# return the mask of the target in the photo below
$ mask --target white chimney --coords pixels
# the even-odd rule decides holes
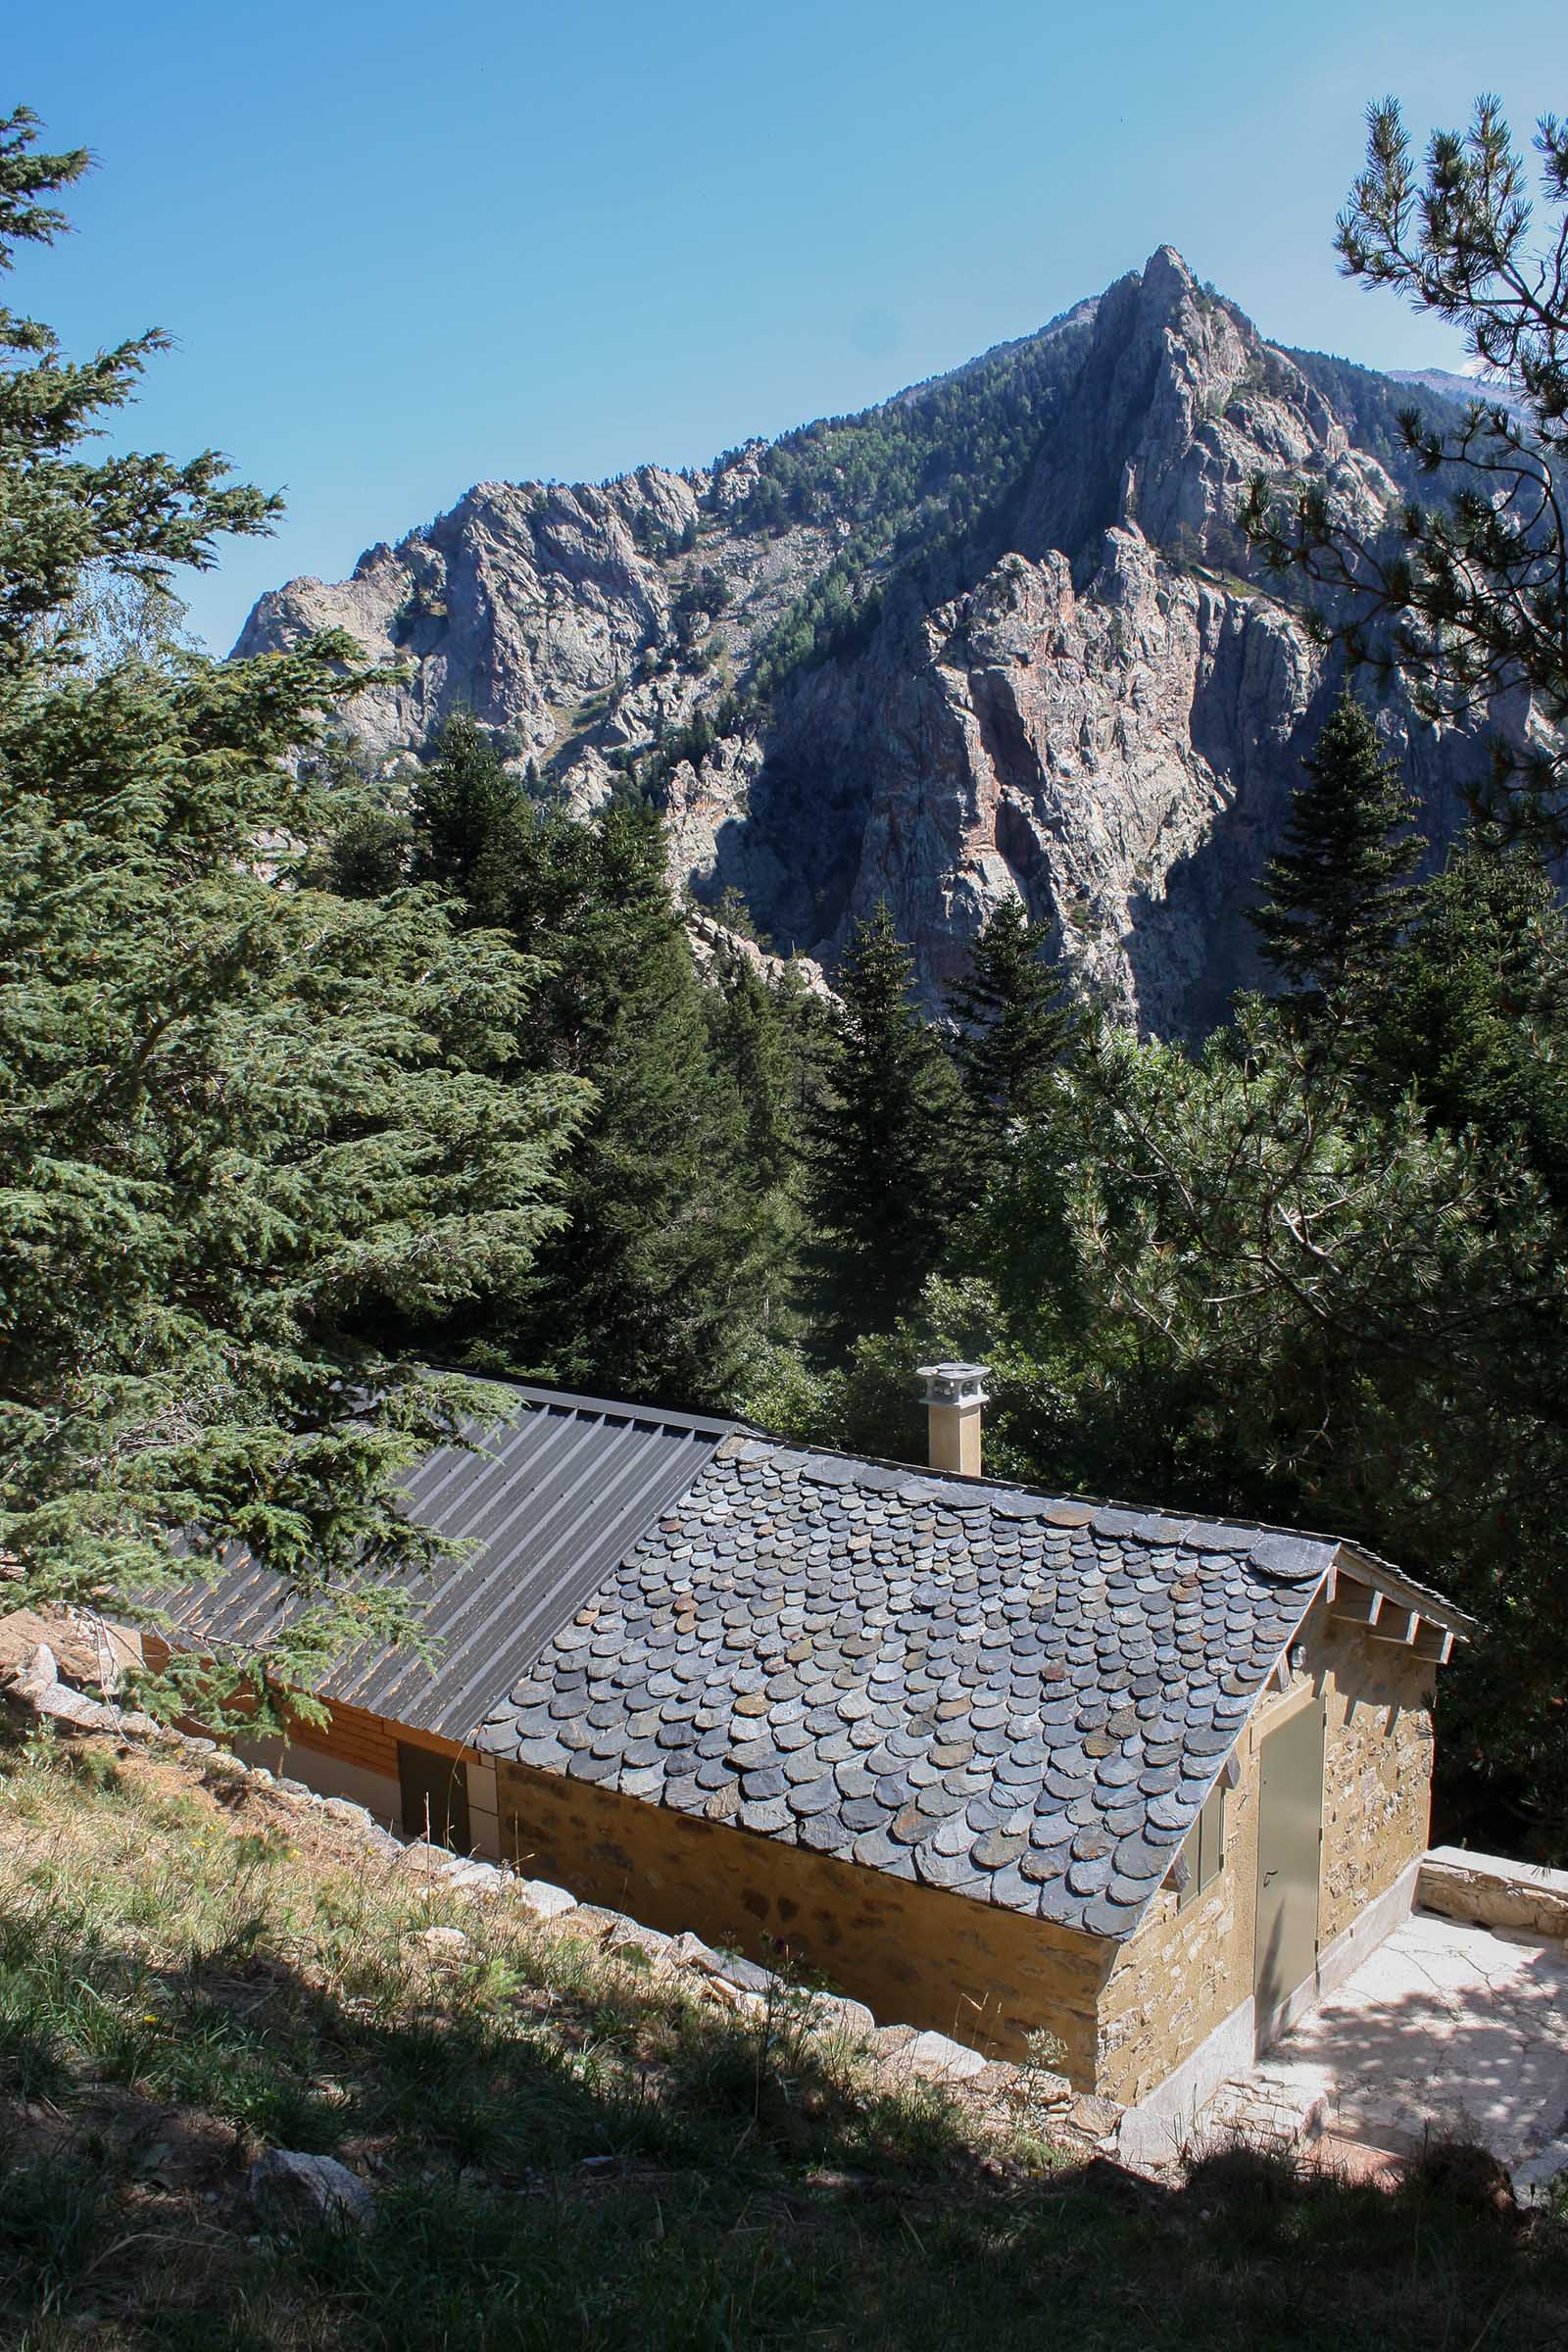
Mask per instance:
[[[983,1384],[989,1367],[961,1362],[948,1362],[919,1368],[928,1409],[928,1452],[931,1468],[964,1476],[980,1476],[982,1463],[982,1410],[988,1399]]]

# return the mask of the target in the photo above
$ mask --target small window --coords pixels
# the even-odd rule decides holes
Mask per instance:
[[[1187,1883],[1179,1896],[1179,1907],[1184,1907],[1210,1886],[1224,1865],[1224,1786],[1220,1785],[1210,1791],[1181,1849],[1187,1868]]]

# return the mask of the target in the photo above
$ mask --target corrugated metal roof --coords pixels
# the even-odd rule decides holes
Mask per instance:
[[[440,1647],[431,1666],[411,1651],[369,1645],[343,1661],[323,1685],[323,1694],[454,1740],[466,1740],[621,1558],[700,1475],[734,1423],[520,1386],[495,1384],[497,1419],[467,1424],[463,1437],[483,1451],[453,1444],[433,1452],[408,1480],[410,1515],[464,1550],[430,1583],[425,1625]],[[176,1630],[219,1643],[255,1642],[275,1626],[290,1597],[282,1580],[248,1557],[217,1581],[185,1596],[172,1614]]]

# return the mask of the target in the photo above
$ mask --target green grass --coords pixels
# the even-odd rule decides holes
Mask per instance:
[[[747,2019],[501,1902],[472,1905],[364,1861],[328,1818],[183,1764],[32,1742],[0,1750],[0,2344],[21,2352],[157,2347],[160,2352],[745,2352],[910,2347],[931,2352],[1310,2347],[1528,2352],[1568,2340],[1568,2225],[1542,2219],[1515,2232],[1414,2182],[1395,2196],[1297,2178],[1246,2153],[1211,2159],[1166,2189],[1055,2155],[1025,2131],[1002,2132],[922,2084],[890,2092],[857,2044],[813,2037],[793,1999]],[[248,2163],[268,2143],[336,2153],[375,2186],[380,2219],[368,2235],[268,2236],[244,2195]],[[430,1954],[414,1939],[429,1924],[461,1925],[470,1940],[457,1953]]]

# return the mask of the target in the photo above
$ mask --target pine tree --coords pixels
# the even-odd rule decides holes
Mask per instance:
[[[913,965],[884,903],[853,931],[836,982],[841,1000],[826,1059],[827,1097],[808,1119],[806,1295],[816,1348],[829,1356],[841,1355],[863,1334],[887,1330],[914,1306],[924,1281],[938,1263],[954,1213],[959,1092],[950,1059],[909,1000]]]
[[[744,1164],[747,1187],[760,1200],[776,1193],[789,1181],[797,1144],[790,1113],[790,1091],[785,1041],[772,993],[762,979],[738,954],[720,954],[713,985],[707,991],[706,1007],[711,1051],[716,1063],[730,1074],[735,1084],[744,1121]]]
[[[320,876],[336,894],[347,898],[368,900],[391,894],[408,878],[412,860],[412,825],[405,807],[395,804],[388,787],[374,774],[374,764],[354,740],[335,735],[299,760],[302,772],[330,789],[332,801],[342,809],[326,847]]]
[[[1421,890],[1406,939],[1395,960],[1375,1039],[1374,1062],[1391,1097],[1413,1085],[1435,1122],[1456,1135],[1467,1132],[1523,1153],[1562,1207],[1568,1202],[1568,927],[1550,879],[1532,851],[1506,842],[1493,826],[1480,826],[1459,840],[1445,869]]]
[[[1398,417],[1404,451],[1441,494],[1407,501],[1376,531],[1315,472],[1283,488],[1276,472],[1254,474],[1236,519],[1270,570],[1298,572],[1328,593],[1305,616],[1311,635],[1384,673],[1396,670],[1422,718],[1491,735],[1492,776],[1474,781],[1488,813],[1561,850],[1568,845],[1568,122],[1546,113],[1537,122],[1538,196],[1494,96],[1480,96],[1466,131],[1435,130],[1418,165],[1395,98],[1369,108],[1366,162],[1336,223],[1342,269],[1369,288],[1393,289],[1461,333],[1477,371],[1476,396],[1453,427],[1409,407]],[[1489,726],[1491,709],[1529,700],[1535,724]]]
[[[411,1608],[393,1569],[422,1560],[427,1544],[404,1514],[401,1478],[471,1394],[367,1341],[365,1316],[392,1301],[404,1312],[518,1282],[551,1216],[549,1179],[586,1091],[558,1079],[501,1084],[496,1066],[524,1021],[531,967],[493,940],[457,936],[431,894],[404,889],[371,905],[342,899],[318,881],[339,808],[318,761],[320,715],[366,684],[349,640],[329,634],[263,659],[219,665],[158,638],[85,658],[77,622],[91,576],[107,573],[168,602],[171,564],[212,563],[218,533],[265,527],[275,502],[222,484],[219,459],[93,458],[87,442],[164,339],[154,334],[72,367],[42,325],[0,311],[0,508],[7,515],[0,606],[0,1535],[17,1602],[80,1603],[144,1621],[159,1587],[208,1572],[234,1545],[299,1583],[307,1605],[262,1656],[289,1683],[346,1640],[395,1634]],[[45,198],[79,176],[85,158],[37,154],[31,116],[0,122],[0,263],[24,240],[50,242],[63,220]]]
[[[466,871],[503,914],[516,948],[548,968],[515,1050],[529,1068],[591,1080],[598,1097],[562,1175],[563,1225],[515,1293],[429,1337],[474,1361],[613,1394],[700,1405],[723,1402],[758,1325],[766,1276],[767,1229],[746,1162],[747,1112],[734,1075],[715,1053],[708,990],[698,976],[671,893],[662,821],[645,803],[619,796],[583,822],[549,805],[522,803]]]
[[[504,925],[509,911],[511,876],[522,797],[499,751],[467,712],[451,716],[434,740],[414,789],[415,874],[463,900],[475,921],[490,926]]]
[[[1416,808],[1395,765],[1383,757],[1372,721],[1347,687],[1304,764],[1308,780],[1294,793],[1282,849],[1267,861],[1261,906],[1250,916],[1265,959],[1292,990],[1316,1006],[1334,999],[1347,1007],[1357,988],[1373,989],[1384,977],[1387,958],[1408,918],[1413,897],[1411,877],[1426,844],[1414,829]]]
[[[998,907],[971,948],[968,974],[951,996],[951,1008],[960,1026],[953,1052],[970,1104],[983,1119],[1004,1129],[1039,1108],[1050,1072],[1064,1057],[1078,1026],[1077,1010],[1065,1002],[1060,967],[1046,958],[1047,936],[1017,900],[1008,900]]]
[[[815,1076],[826,1029],[824,1009],[805,989],[789,965],[769,980],[738,949],[720,953],[715,985],[707,994],[713,1056],[738,1089],[744,1124],[741,1176],[753,1205],[762,1292],[762,1321],[758,1337],[765,1342],[795,1336],[799,1318],[791,1311],[794,1261],[799,1252],[803,1215],[800,1185],[803,1119],[816,1093]]]

